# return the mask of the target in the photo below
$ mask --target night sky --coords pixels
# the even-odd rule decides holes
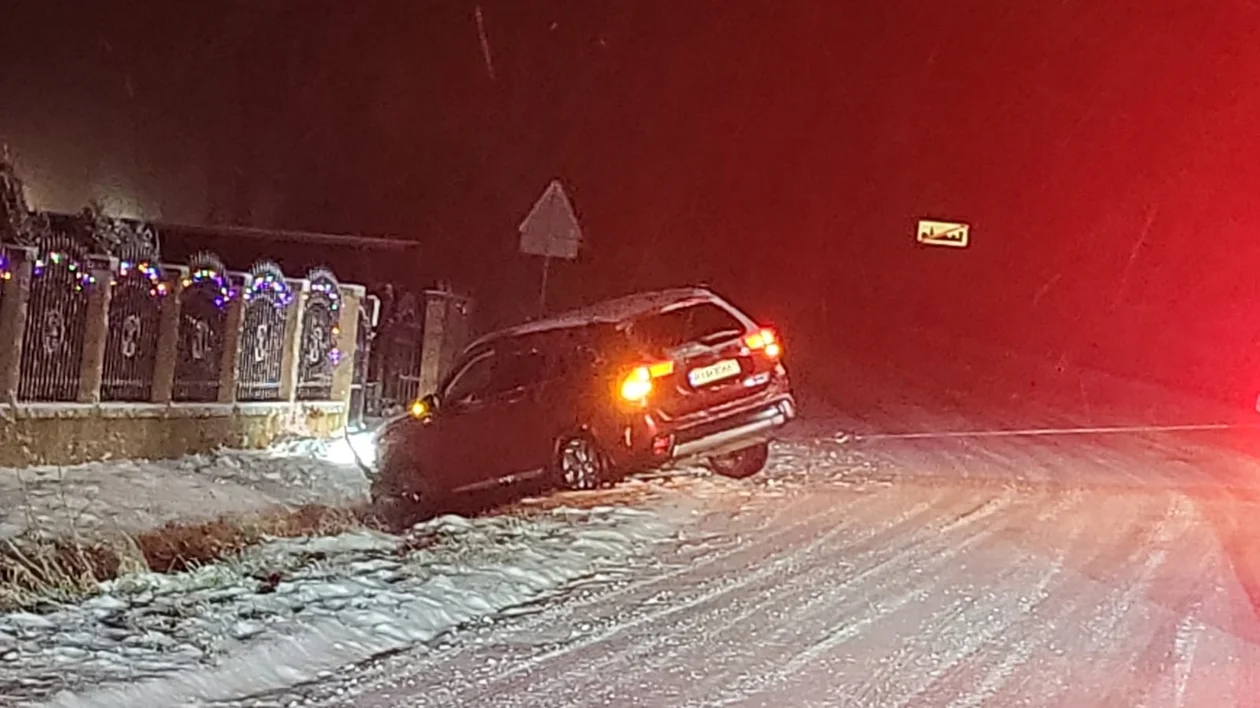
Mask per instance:
[[[398,236],[422,243],[417,282],[443,278],[478,296],[489,323],[521,316],[532,306],[540,264],[515,253],[516,225],[551,178],[560,177],[569,189],[588,239],[581,260],[553,269],[557,305],[645,286],[707,281],[812,346],[884,341],[918,325],[1171,381],[1245,402],[1260,388],[1257,264],[1260,256],[1260,3],[1247,0],[1117,2],[964,0],[792,1],[316,1],[48,3],[7,0],[0,24],[0,130],[40,206],[75,211],[93,194],[118,211],[177,222],[242,224]],[[912,237],[921,216],[973,223],[973,246],[966,250],[917,248]],[[487,67],[474,15],[480,7],[492,60]]]

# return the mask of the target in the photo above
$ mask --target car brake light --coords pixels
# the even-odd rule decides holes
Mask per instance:
[[[648,365],[640,366],[631,371],[623,380],[620,389],[621,396],[628,401],[637,402],[643,402],[651,392],[653,379],[660,378],[671,375],[674,371],[674,361],[663,361]]]
[[[769,358],[778,358],[782,352],[781,346],[774,331],[768,328],[764,328],[745,338],[745,343],[748,348],[755,351],[758,350],[763,351]]]

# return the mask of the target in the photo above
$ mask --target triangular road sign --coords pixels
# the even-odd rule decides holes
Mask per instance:
[[[569,259],[576,258],[582,238],[581,229],[572,205],[559,180],[553,180],[518,227],[521,236],[520,249],[522,253]]]

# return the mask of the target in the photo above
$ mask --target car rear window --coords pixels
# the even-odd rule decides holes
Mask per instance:
[[[703,302],[641,317],[633,321],[628,330],[632,338],[645,345],[666,350],[691,342],[712,344],[742,335],[745,330],[743,323],[727,310],[713,303]]]

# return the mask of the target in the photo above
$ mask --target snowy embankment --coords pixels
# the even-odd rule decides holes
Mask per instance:
[[[369,434],[330,441],[297,441],[261,451],[226,450],[171,460],[113,460],[66,467],[0,468],[0,539],[29,534],[49,536],[94,536],[145,531],[171,521],[185,523],[208,520],[227,515],[253,513],[276,507],[294,507],[306,504],[339,505],[367,500],[368,482],[356,464],[349,443],[370,463],[372,448]]]
[[[511,513],[472,519],[446,515],[396,536],[366,529],[334,536],[271,540],[218,563],[178,574],[132,573],[99,584],[99,592],[77,604],[44,603],[39,612],[0,613],[0,705],[188,705],[282,688],[382,653],[432,641],[460,625],[493,622],[496,613],[540,599],[581,579],[612,580],[642,548],[667,535],[670,525],[653,513],[605,507],[584,510],[521,508]],[[366,483],[348,443],[370,464],[370,443],[365,435],[350,441],[294,442],[263,451],[227,451],[167,461],[111,461],[71,467],[0,470],[0,543],[38,536],[83,539],[140,534],[171,521],[182,524],[307,504],[353,504],[365,499]]]
[[[422,523],[400,537],[367,531],[334,537],[276,541],[254,549],[234,560],[181,575],[138,574],[103,584],[100,596],[46,615],[18,614],[0,615],[0,703],[45,701],[56,706],[194,705],[277,689],[320,677],[340,667],[386,652],[432,641],[459,626],[493,622],[500,612],[546,597],[579,580],[614,580],[639,550],[669,535],[672,525],[648,512],[604,507],[587,510],[564,508],[530,514],[467,519],[449,516]]]

